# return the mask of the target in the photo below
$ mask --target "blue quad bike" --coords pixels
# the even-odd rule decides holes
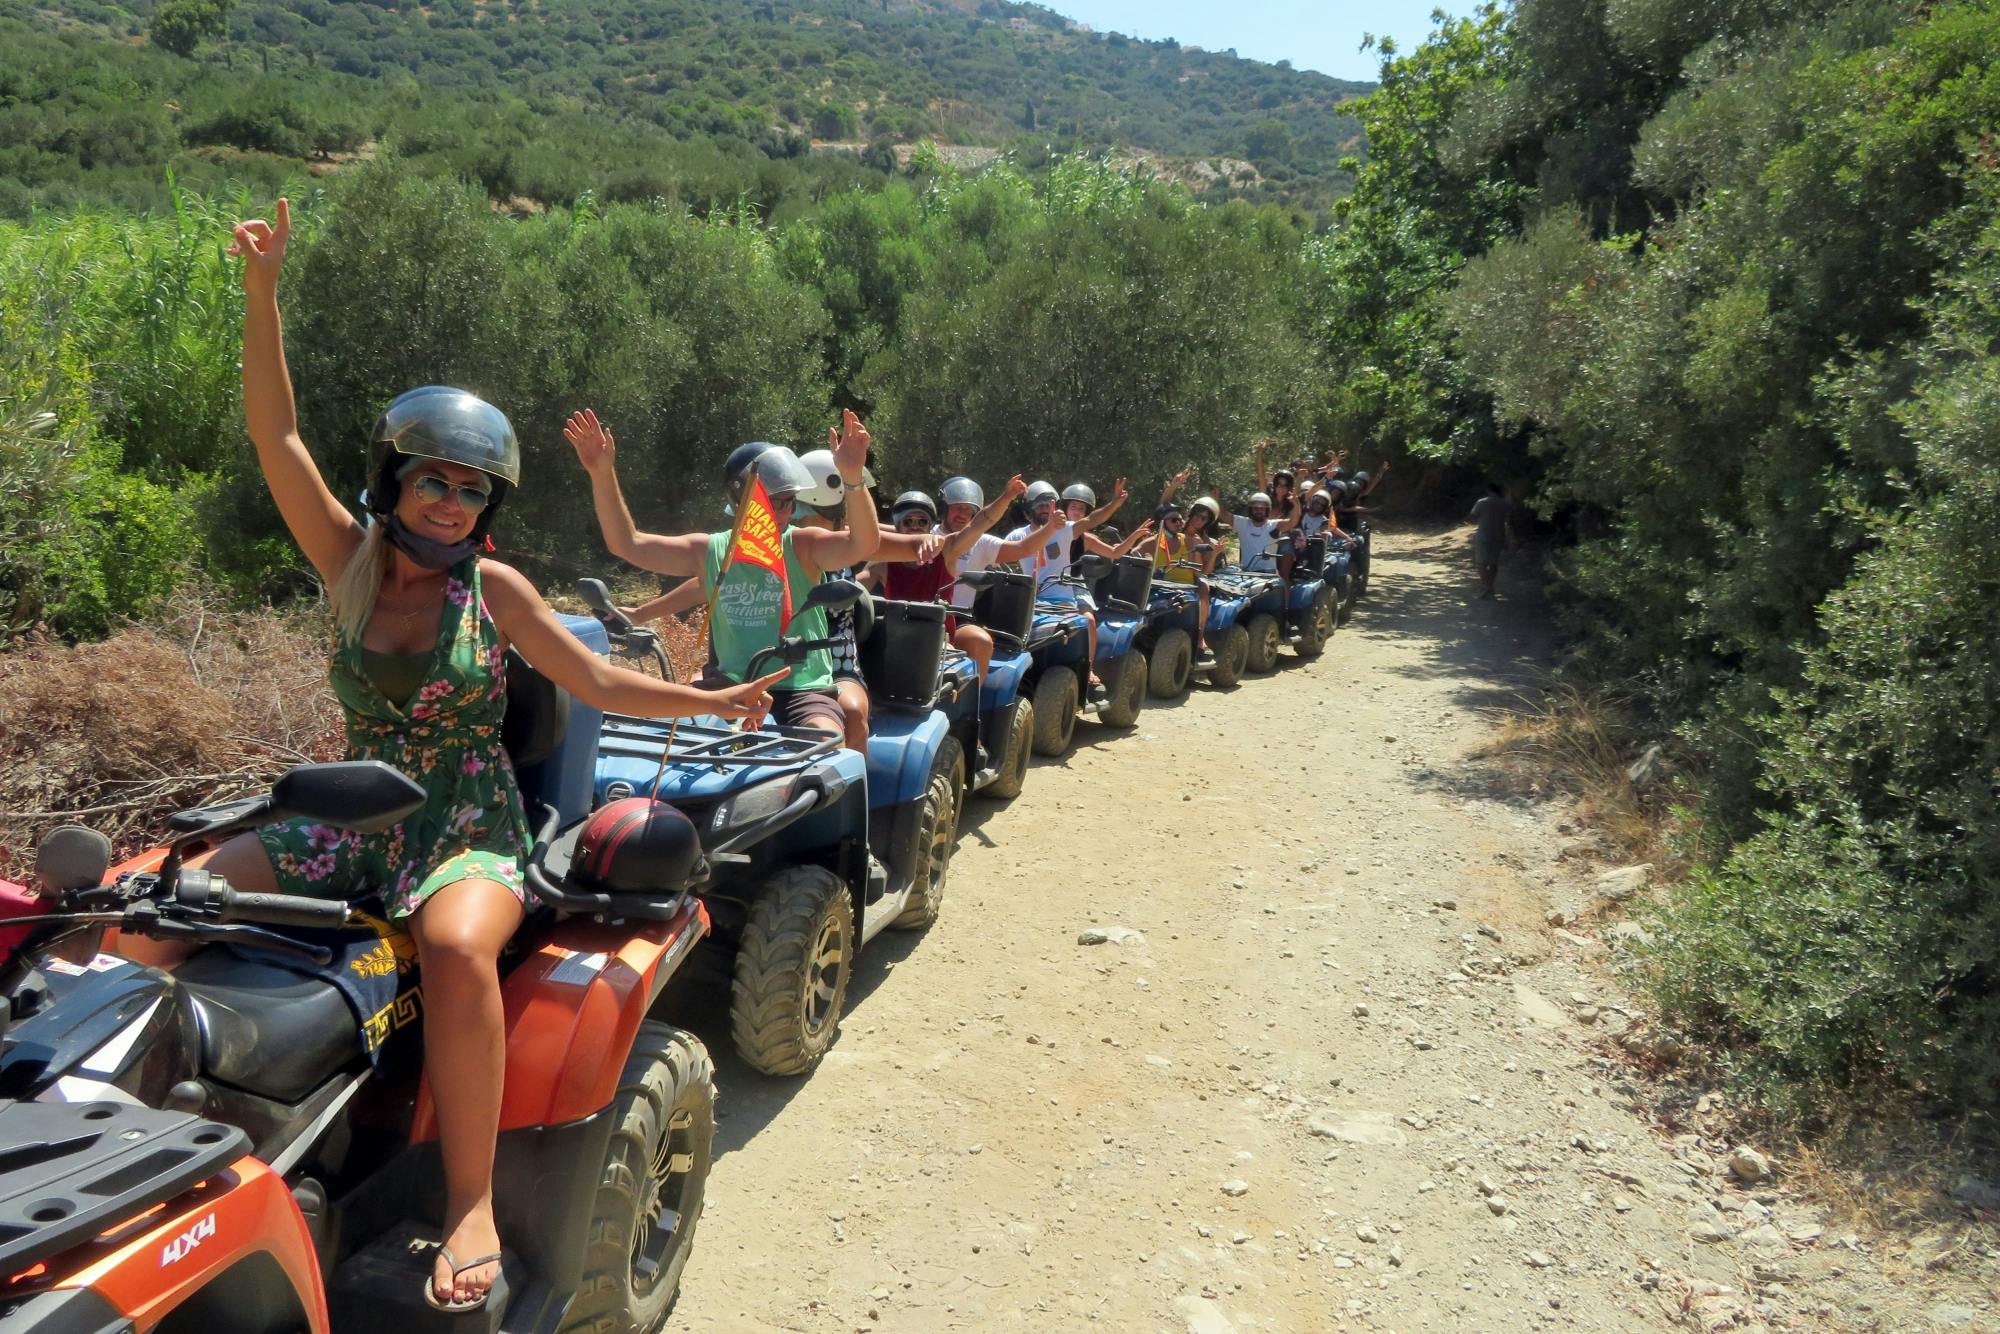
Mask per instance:
[[[1187,678],[1221,688],[1234,687],[1242,677],[1249,651],[1249,632],[1240,622],[1250,600],[1209,580],[1210,602],[1204,635],[1213,659],[1209,663],[1190,662]],[[1154,601],[1170,608],[1158,634],[1170,653],[1174,649],[1169,635],[1176,631],[1185,636],[1191,651],[1193,630],[1200,609],[1196,586],[1165,580],[1154,581]],[[1156,686],[1160,668],[1160,652],[1157,648],[1151,653]],[[1200,567],[1195,561],[1175,562],[1177,567],[1198,572]]]
[[[1139,556],[1124,559],[1145,564],[1145,579],[1136,598],[1127,596],[1133,575],[1116,589],[1099,594],[1118,571],[1115,563],[1097,555],[1084,555],[1057,582],[1091,596],[1098,603],[1096,672],[1106,687],[1103,700],[1087,699],[1083,688],[1089,674],[1087,622],[1073,603],[1045,598],[1037,600],[1027,640],[1031,658],[1028,687],[1035,721],[1035,752],[1056,757],[1069,751],[1078,718],[1091,718],[1105,726],[1124,730],[1133,726],[1146,698],[1148,663],[1137,637],[1147,620],[1143,591],[1150,579],[1150,560]]]
[[[1266,553],[1256,564],[1272,568],[1234,569],[1212,576],[1211,588],[1248,599],[1242,614],[1248,637],[1247,670],[1261,674],[1274,669],[1280,647],[1290,645],[1301,658],[1314,659],[1323,653],[1336,625],[1335,594],[1321,576],[1326,556],[1326,538],[1318,536],[1304,540],[1299,546],[1289,580],[1277,571],[1271,553]]]
[[[922,672],[901,667],[890,644],[906,637],[894,628],[875,635],[872,600],[857,583],[836,581],[814,586],[804,604],[854,608],[857,638],[884,680],[869,682],[877,704],[867,756],[846,749],[839,734],[818,729],[766,727],[749,733],[714,719],[666,721],[607,715],[594,779],[599,805],[654,796],[684,813],[701,832],[708,874],[691,888],[706,908],[712,929],[702,960],[710,974],[729,978],[731,1038],[746,1064],[771,1075],[802,1075],[817,1066],[835,1037],[856,955],[887,927],[924,928],[937,918],[965,780],[965,756],[945,716],[933,706],[901,708]],[[609,633],[615,654],[667,664],[655,638],[620,615],[596,580],[578,586]],[[831,642],[788,637],[753,660],[749,670],[762,674],[773,662],[794,664]],[[961,685],[941,685],[935,654],[921,691],[928,701]]]
[[[1111,594],[1114,605],[1126,604],[1128,593],[1144,599],[1144,608],[1136,642],[1148,661],[1148,692],[1154,699],[1180,699],[1188,690],[1196,669],[1194,641],[1195,619],[1199,613],[1199,591],[1196,585],[1156,578],[1156,570],[1149,558],[1127,558],[1121,561],[1112,585],[1126,584]],[[1137,568],[1128,568],[1128,561],[1145,561],[1147,582],[1142,593],[1137,586]],[[1211,673],[1216,663],[1203,664],[1204,675]]]
[[[959,690],[943,708],[963,749],[988,756],[986,764],[977,766],[969,784],[970,792],[1001,801],[1013,800],[1023,789],[1039,723],[1032,694],[1036,668],[1032,648],[1038,619],[1033,577],[1015,570],[988,569],[963,574],[955,581],[974,592],[972,608],[958,612],[986,629],[995,644],[985,682],[976,694]],[[1080,634],[1081,618],[1073,618]]]

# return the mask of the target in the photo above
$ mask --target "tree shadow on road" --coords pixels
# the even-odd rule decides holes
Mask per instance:
[[[1400,641],[1405,649],[1414,641],[1419,647],[1417,661],[1389,665],[1384,669],[1407,678],[1454,681],[1451,698],[1465,707],[1485,711],[1518,707],[1524,696],[1545,686],[1554,663],[1555,642],[1542,587],[1542,553],[1533,547],[1515,551],[1501,569],[1498,600],[1482,601],[1469,557],[1467,529],[1460,527],[1409,534],[1391,545],[1379,545],[1373,559],[1369,595],[1358,602],[1350,620],[1336,636],[1329,651],[1336,655],[1356,637],[1373,642]]]

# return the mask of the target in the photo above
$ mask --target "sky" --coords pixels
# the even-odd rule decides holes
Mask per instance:
[[[1296,67],[1316,70],[1339,78],[1373,81],[1379,73],[1379,54],[1358,50],[1364,33],[1393,37],[1401,49],[1409,49],[1429,34],[1431,10],[1441,8],[1456,16],[1472,12],[1472,0],[1376,0],[1369,4],[1300,0],[1079,0],[1041,0],[1057,12],[1102,31],[1116,31],[1153,40],[1169,37],[1215,51],[1234,47],[1240,56],[1270,62],[1287,59]]]

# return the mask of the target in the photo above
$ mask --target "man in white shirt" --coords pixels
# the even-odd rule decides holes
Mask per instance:
[[[1004,514],[1007,508],[1028,489],[1018,474],[1010,479],[1000,496],[989,506],[978,483],[969,477],[957,476],[945,480],[938,493],[945,512],[938,533],[955,538],[970,529],[977,534],[971,544],[964,548],[953,563],[953,578],[967,573],[1022,560],[1046,545],[1063,522],[1051,507],[1047,523],[1016,540],[999,538],[988,531]],[[954,585],[948,596],[953,607],[968,610],[974,602],[974,589]]]
[[[1097,629],[1094,604],[1085,592],[1058,579],[1084,551],[1115,557],[1126,553],[1152,527],[1149,520],[1119,547],[1113,547],[1092,536],[1091,531],[1111,519],[1127,498],[1126,480],[1117,479],[1111,501],[1094,509],[1094,493],[1080,483],[1070,487],[1062,499],[1068,503],[1059,508],[1056,490],[1047,481],[1037,481],[1026,488],[1023,499],[1031,523],[1011,531],[1005,540],[1009,544],[1035,539],[1021,561],[1037,583],[1037,596],[1042,600],[1074,604],[1085,619],[1089,657],[1088,696],[1101,703],[1107,696],[1095,667],[1097,655]]]
[[[1279,529],[1277,521],[1271,517],[1271,496],[1259,490],[1248,498],[1248,515],[1231,515],[1230,521],[1238,540],[1240,567],[1245,570],[1272,569],[1275,553],[1275,568],[1288,578],[1292,558],[1288,551],[1274,553]]]

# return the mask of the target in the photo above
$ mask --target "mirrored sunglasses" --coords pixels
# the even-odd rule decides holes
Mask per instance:
[[[452,497],[467,516],[478,516],[491,501],[490,488],[479,484],[455,484],[433,473],[422,473],[412,478],[410,483],[415,493],[423,503],[432,504]]]

